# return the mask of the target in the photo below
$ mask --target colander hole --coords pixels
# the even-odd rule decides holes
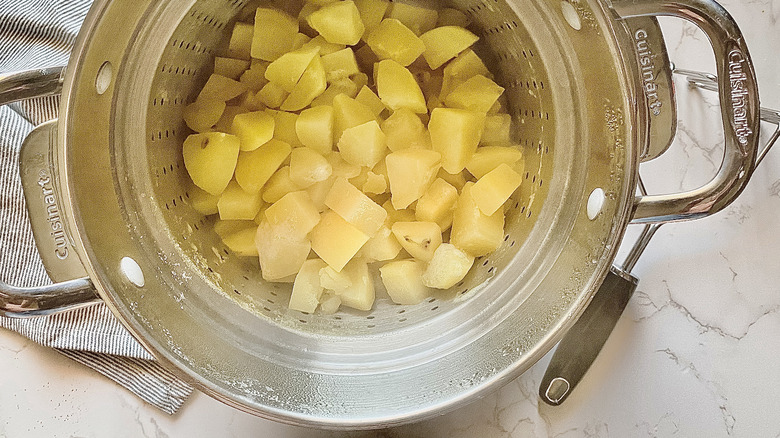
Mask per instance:
[[[375,319],[375,317],[373,316],[367,316],[366,319],[371,320]]]
[[[483,266],[488,266],[486,265],[490,262],[487,260],[485,260],[482,265]]]
[[[510,237],[508,234],[507,234],[504,239],[504,242],[508,241]]]
[[[275,297],[278,296],[276,292],[272,291],[270,291],[270,294]],[[248,278],[247,279],[248,281]]]
[[[527,212],[527,217],[530,218],[532,214],[532,213],[531,209],[528,209]]]
[[[407,321],[407,318],[401,318],[397,321],[402,322],[403,322]]]
[[[428,303],[432,303],[436,301],[436,298],[429,298],[431,299],[427,300]]]
[[[110,62],[106,61],[101,66],[98,70],[95,83],[96,91],[99,95],[103,94],[107,91],[111,84],[113,77],[113,67]]]
[[[264,310],[267,312],[271,312],[271,309],[267,307],[264,306],[263,309]]]
[[[516,201],[514,207],[516,209],[517,209],[519,205],[519,201]]]
[[[495,271],[495,267],[492,267],[486,271],[490,274],[491,274]]]
[[[239,294],[237,295],[241,295],[241,294],[237,289],[233,289],[234,293]]]
[[[342,317],[338,316],[334,316],[334,319],[338,320],[342,320]]]
[[[170,207],[168,203],[165,203],[165,207],[168,211],[170,208]]]
[[[523,206],[520,211],[521,213],[521,214],[525,212],[526,208],[527,207]]]
[[[247,281],[249,281],[249,279],[246,275],[242,275],[242,278]],[[272,292],[271,292],[272,294],[274,293]]]
[[[175,197],[172,201],[174,207],[178,206],[177,205]]]
[[[439,307],[440,306],[436,306],[432,308],[429,310],[433,311],[437,310]]]
[[[185,192],[185,197],[188,199],[190,199],[190,195],[188,191]]]
[[[406,311],[407,310],[403,309],[399,311],[398,314],[402,314],[406,312]]]
[[[306,324],[307,322],[306,320],[300,319],[299,318],[299,322]]]
[[[467,293],[468,291],[468,289],[465,289],[459,293],[462,295],[463,295]]]
[[[510,245],[510,248],[515,246],[516,242],[517,241],[512,241]]]
[[[266,300],[268,303],[273,305],[274,304],[276,303],[274,301],[270,299],[266,299]]]
[[[367,328],[372,329],[370,328],[374,328],[377,326],[373,324],[369,324],[368,326],[367,324]]]
[[[229,253],[227,249],[223,249],[223,253],[226,255],[229,255]]]
[[[195,230],[199,230],[199,227],[197,223],[196,223],[194,224],[193,225],[193,226]]]

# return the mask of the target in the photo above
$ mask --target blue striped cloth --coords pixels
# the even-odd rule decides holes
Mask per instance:
[[[63,354],[101,373],[167,413],[175,413],[192,392],[192,388],[159,365],[102,304],[70,312],[32,319],[0,318],[0,327],[15,331],[40,344],[54,348]],[[0,230],[0,279],[16,286],[32,286],[50,283],[39,257],[29,226],[18,170],[19,147],[27,134],[38,124],[57,118],[59,97],[48,97],[18,103],[0,108]],[[0,0],[0,74],[29,69],[65,65],[77,33],[91,4],[90,0]]]

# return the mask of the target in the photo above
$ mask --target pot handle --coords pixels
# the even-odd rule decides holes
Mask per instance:
[[[0,314],[11,317],[42,316],[72,309],[95,303],[100,300],[91,281],[87,278],[81,278],[44,286],[31,288],[24,288],[16,287],[0,281]],[[39,69],[0,75],[0,106],[21,100],[57,94],[61,91],[63,67],[54,68]]]
[[[725,9],[713,0],[616,0],[611,3],[612,10],[622,19],[641,16],[671,16],[688,20],[695,24],[706,33],[714,49],[725,139],[725,150],[722,164],[716,176],[707,184],[697,189],[679,194],[663,195],[637,196],[635,200],[633,223],[661,223],[688,220],[709,216],[725,208],[742,192],[752,174],[759,145],[759,120],[760,108],[757,83],[752,62],[743,37],[735,21]]]

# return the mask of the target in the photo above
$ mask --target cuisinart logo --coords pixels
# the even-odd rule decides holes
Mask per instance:
[[[747,111],[747,102],[749,91],[747,88],[747,76],[744,71],[745,58],[740,50],[734,49],[729,53],[728,57],[729,65],[728,65],[732,104],[733,122],[735,131],[738,141],[742,145],[747,145],[749,136],[753,133],[749,127]]]
[[[57,198],[54,191],[50,176],[44,171],[40,171],[39,176],[38,185],[40,186],[43,200],[47,214],[47,219],[51,228],[51,235],[55,244],[55,255],[61,260],[65,259],[69,256],[68,241],[61,218]]]

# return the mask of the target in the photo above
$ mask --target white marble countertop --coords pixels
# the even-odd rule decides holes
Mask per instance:
[[[780,150],[768,155],[741,197],[724,212],[702,221],[662,226],[634,271],[642,280],[626,311],[595,364],[565,404],[554,408],[541,403],[536,393],[549,356],[498,392],[459,410],[427,422],[381,432],[379,436],[500,437],[504,436],[607,437],[780,437],[780,256]],[[180,412],[171,417],[149,406],[109,380],[47,348],[43,348],[13,333],[0,331],[0,436],[113,436],[117,437],[234,436],[314,437],[338,434],[280,425],[239,412],[196,392]],[[713,175],[719,166],[723,142],[718,137],[720,121],[712,94],[689,90],[681,82],[677,83],[681,118],[677,141],[668,155],[642,168],[650,191],[662,192],[694,187]],[[733,14],[744,32],[756,64],[763,105],[780,109],[780,0],[724,0],[723,5]],[[681,67],[713,71],[710,51],[703,35],[687,25],[664,19],[671,58]],[[374,436],[377,432],[356,432],[354,436]]]

